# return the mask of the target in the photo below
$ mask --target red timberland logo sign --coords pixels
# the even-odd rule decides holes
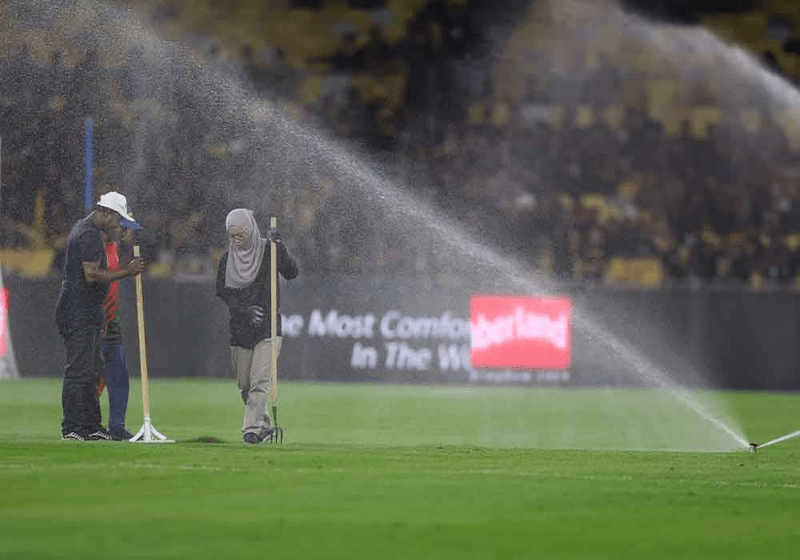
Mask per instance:
[[[470,360],[473,367],[480,368],[556,369],[569,369],[571,362],[571,332],[572,300],[565,296],[548,297],[486,296],[472,296],[470,306],[471,339]]]

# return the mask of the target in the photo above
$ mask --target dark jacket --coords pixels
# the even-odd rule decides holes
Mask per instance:
[[[231,346],[237,346],[251,349],[259,342],[271,337],[270,243],[267,243],[261,265],[256,278],[251,285],[243,288],[229,288],[225,286],[228,252],[224,253],[220,259],[216,282],[216,293],[228,306],[230,313]],[[277,242],[277,269],[281,276],[289,280],[295,278],[299,272],[297,264],[290,255],[282,242]],[[262,307],[265,314],[263,322],[259,325],[254,325],[246,309],[254,305]],[[281,318],[278,312],[277,321],[278,336],[281,334]]]
[[[86,280],[83,268],[83,262],[100,262],[100,269],[107,269],[108,263],[100,231],[87,217],[76,223],[68,236],[63,280],[55,314],[56,323],[62,336],[69,331],[84,330],[101,330],[104,318],[103,301],[109,289],[109,283],[91,283]]]

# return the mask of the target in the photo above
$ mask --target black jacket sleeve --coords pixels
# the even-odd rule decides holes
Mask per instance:
[[[285,245],[281,242],[276,242],[277,252],[277,264],[279,273],[286,279],[289,280],[296,278],[299,273],[299,268],[296,262],[289,253]]]
[[[238,298],[232,297],[232,292],[225,288],[225,281],[227,266],[228,252],[225,252],[221,257],[219,262],[216,283],[216,295],[222,299],[230,309],[231,313],[236,313],[243,314],[247,311]]]

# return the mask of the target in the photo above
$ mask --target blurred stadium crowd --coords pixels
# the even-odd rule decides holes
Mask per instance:
[[[419,196],[512,251],[532,267],[560,280],[643,285],[800,286],[800,135],[792,115],[800,106],[793,84],[800,75],[800,9],[790,2],[764,2],[758,9],[705,16],[702,24],[720,37],[754,53],[746,67],[728,71],[730,47],[710,48],[711,36],[660,26],[652,30],[629,16],[612,17],[588,10],[575,17],[543,0],[505,10],[488,1],[447,0],[243,2],[209,3],[151,0],[135,3],[149,24],[194,45],[206,62],[245,76],[256,93],[278,101],[293,116],[381,155]],[[77,32],[87,47],[76,52],[71,37],[56,39],[48,13],[35,2],[5,2],[0,17],[13,22],[14,36],[0,48],[0,114],[2,118],[2,217],[0,235],[3,265],[24,273],[45,274],[58,270],[68,228],[83,215],[84,121],[91,114],[97,127],[95,180],[99,188],[126,190],[125,175],[137,170],[136,204],[152,210],[139,217],[145,227],[143,246],[154,276],[208,279],[225,241],[220,225],[228,209],[208,177],[237,172],[242,139],[220,127],[211,134],[200,107],[185,91],[154,82],[145,49],[127,46],[117,53],[87,30]],[[358,239],[359,249],[338,243],[320,200],[286,199],[285,236],[294,240],[305,273],[423,270],[429,266],[413,245],[386,239]],[[142,127],[155,132],[156,141],[142,145]]]

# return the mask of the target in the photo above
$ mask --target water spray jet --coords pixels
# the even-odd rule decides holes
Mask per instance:
[[[769,441],[758,446],[755,444],[751,444],[751,451],[755,451],[754,446],[763,448],[772,445],[791,439],[795,437],[800,436],[800,430],[793,432]]]
[[[337,195],[350,197],[368,211],[374,209],[383,218],[378,227],[387,228],[390,222],[400,232],[411,230],[422,233],[436,245],[445,245],[450,253],[446,265],[456,276],[469,278],[471,285],[463,288],[465,294],[474,285],[491,285],[497,290],[544,294],[552,292],[546,279],[536,277],[517,256],[468,233],[460,223],[447,217],[401,184],[392,180],[360,155],[343,147],[323,133],[287,117],[278,107],[267,104],[269,117],[263,121],[247,120],[254,110],[264,106],[264,101],[250,97],[244,84],[205,66],[183,48],[159,41],[154,33],[136,17],[125,17],[125,11],[119,11],[119,19],[98,21],[98,26],[120,42],[141,43],[151,51],[156,62],[163,60],[178,70],[175,75],[189,74],[185,65],[197,70],[198,82],[191,93],[210,119],[223,123],[226,128],[238,128],[240,137],[251,137],[254,143],[253,179],[263,182],[268,162],[280,170],[303,168],[308,161],[322,168],[319,173],[335,175],[337,182]],[[602,325],[596,313],[581,306],[576,312],[576,321],[596,339],[627,368],[636,374],[637,380],[653,388],[665,390],[683,412],[688,411],[725,437],[724,449],[747,448],[748,442],[708,407],[700,404],[694,394],[690,395],[668,375],[677,371],[675,367],[661,368],[654,366],[652,358]],[[134,185],[145,167],[145,155],[140,153],[127,182]],[[102,12],[100,4],[86,0],[77,4],[86,12]],[[252,186],[250,199],[263,204],[264,193]],[[146,145],[150,135],[144,129],[136,142]],[[286,148],[271,153],[269,143]],[[714,445],[704,441],[702,449],[711,449]],[[688,449],[686,441],[680,441],[681,449]],[[267,138],[269,142],[258,143],[256,138]],[[571,3],[572,8],[581,7],[581,3]]]

